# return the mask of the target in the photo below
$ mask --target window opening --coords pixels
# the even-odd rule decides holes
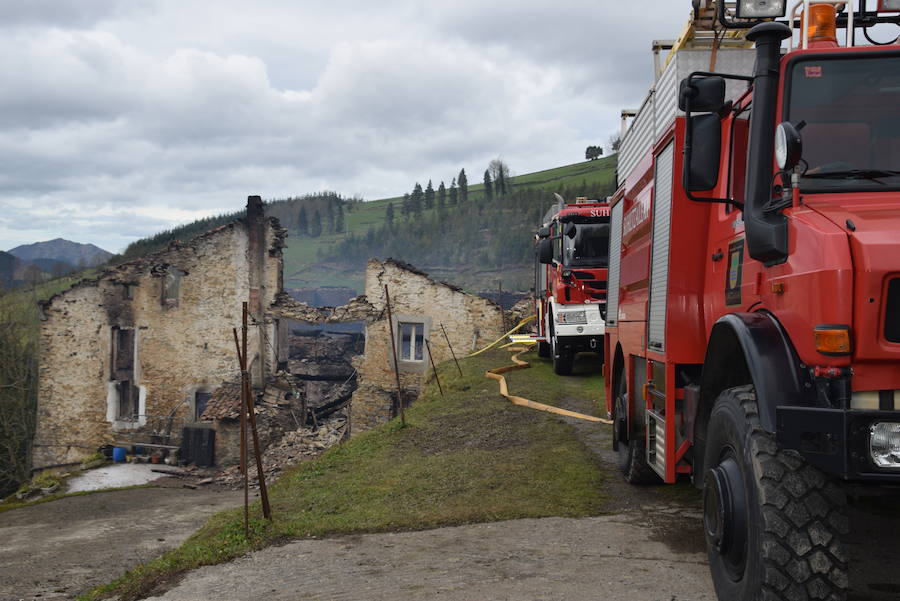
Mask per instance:
[[[164,305],[173,306],[177,306],[179,298],[181,281],[184,274],[182,271],[174,268],[169,268],[163,278],[163,291],[162,300]]]
[[[202,391],[198,391],[195,393],[194,412],[194,421],[199,421],[206,408],[213,393]]]
[[[131,328],[123,328],[113,327],[112,332],[112,349],[111,380],[115,382],[116,400],[115,407],[116,419],[120,421],[136,421],[139,416],[139,406],[140,390],[134,383],[135,357],[135,330]]]
[[[415,323],[399,322],[400,340],[400,361],[424,361],[424,323]]]

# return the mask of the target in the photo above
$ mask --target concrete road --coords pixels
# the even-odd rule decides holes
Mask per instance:
[[[242,492],[218,492],[177,488],[140,488],[70,497],[0,513],[0,601],[70,599],[90,587],[112,581],[127,570],[177,546],[205,522],[209,514],[242,503]]]
[[[519,520],[404,533],[375,534],[300,541],[250,554],[233,562],[192,571],[179,585],[154,601],[194,601],[205,599],[236,601],[263,599],[270,601],[322,600],[414,601],[537,601],[584,600],[625,601],[698,601],[715,600],[703,551],[681,539],[675,547],[666,542],[672,536],[641,515],[617,515],[578,519],[552,518]]]

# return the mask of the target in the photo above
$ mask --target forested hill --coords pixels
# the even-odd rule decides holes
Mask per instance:
[[[474,290],[526,290],[532,286],[532,237],[543,214],[554,201],[553,192],[571,201],[578,196],[603,199],[614,192],[616,157],[612,157],[511,177],[503,164],[490,164],[485,185],[484,174],[462,172],[411,184],[409,192],[400,197],[364,202],[357,198],[347,198],[331,191],[267,202],[266,213],[277,217],[289,231],[284,268],[285,288],[348,286],[362,293],[365,262],[371,257],[400,259],[421,268],[434,277]],[[131,244],[124,255],[136,256],[163,246],[173,239],[185,239],[240,216],[240,212],[199,221]]]

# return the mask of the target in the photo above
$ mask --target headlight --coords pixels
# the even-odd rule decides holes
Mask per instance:
[[[880,422],[872,424],[870,428],[870,456],[877,467],[900,469],[900,423]]]
[[[586,313],[583,309],[579,311],[569,311],[556,313],[555,318],[557,324],[587,324]]]

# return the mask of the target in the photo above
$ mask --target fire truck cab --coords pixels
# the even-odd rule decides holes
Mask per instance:
[[[678,40],[621,142],[617,192],[611,199],[609,293],[605,335],[605,396],[622,473],[632,483],[666,482],[688,477],[703,490],[703,523],[712,578],[720,601],[846,599],[847,561],[842,542],[848,531],[844,494],[847,482],[868,486],[900,483],[900,43],[858,46],[857,39],[900,23],[900,1],[861,2],[797,2],[787,15],[784,1],[729,2],[696,0],[692,27]]]
[[[555,373],[563,375],[571,373],[575,354],[584,351],[599,353],[602,360],[609,244],[609,206],[607,202],[578,197],[573,204],[565,204],[560,196],[559,203],[549,210],[535,238],[535,307],[537,318],[536,338],[540,357],[552,356]]]

